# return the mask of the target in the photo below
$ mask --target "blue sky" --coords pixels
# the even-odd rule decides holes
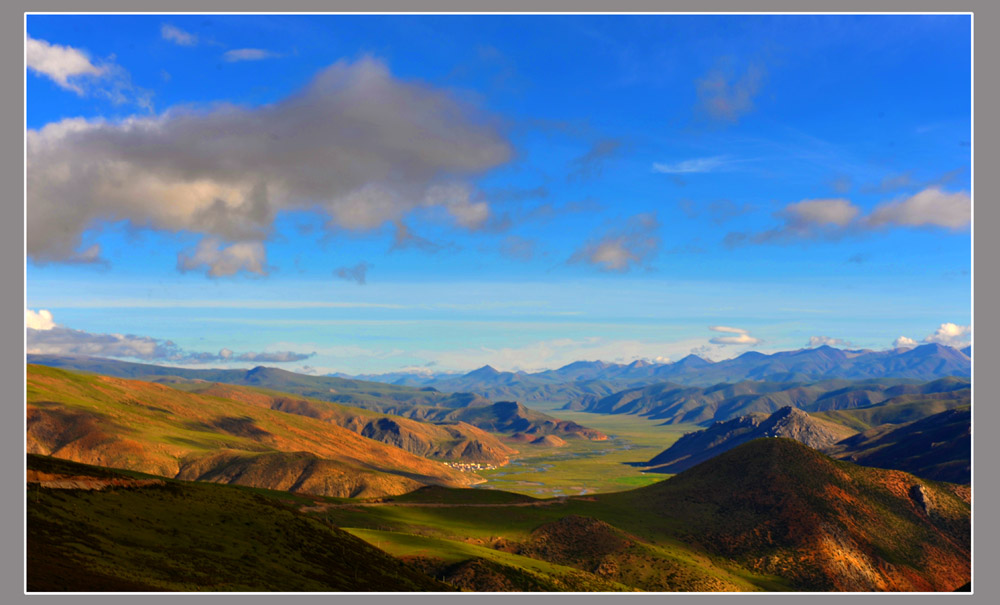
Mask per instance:
[[[881,349],[924,341],[961,345],[971,341],[971,21],[969,16],[31,16],[27,20],[28,235],[27,292],[28,351],[96,354],[166,363],[234,366],[263,361],[302,371],[368,373],[411,367],[464,371],[488,363],[504,369],[556,367],[577,359],[678,359],[693,352],[715,359],[819,344]]]

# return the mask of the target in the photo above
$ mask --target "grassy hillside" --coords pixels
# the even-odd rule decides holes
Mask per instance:
[[[105,466],[137,470],[165,476],[249,485],[332,496],[371,496],[401,494],[426,484],[465,486],[480,479],[315,418],[286,413],[230,399],[182,392],[159,384],[69,372],[42,366],[28,366],[27,401],[27,451]]]
[[[159,480],[150,485],[136,485],[135,475],[29,454],[28,470],[38,481],[29,480],[27,496],[27,591],[448,591],[453,590],[344,531],[296,511],[295,500],[287,494],[227,486]],[[62,489],[50,487],[56,479],[69,477],[95,486],[117,480],[119,485],[102,489]]]
[[[647,487],[624,492],[534,502],[489,505],[455,504],[330,508],[316,513],[340,526],[379,531],[379,541],[397,534],[434,539],[434,557],[450,551],[457,558],[468,543],[574,567],[608,580],[646,589],[679,590],[952,591],[970,580],[970,508],[967,488],[923,480],[903,472],[861,467],[831,459],[796,442],[784,439],[760,439],[743,445],[672,478]]]

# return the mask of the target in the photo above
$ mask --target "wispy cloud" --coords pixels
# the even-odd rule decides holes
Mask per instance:
[[[735,336],[724,336],[714,337],[709,340],[710,344],[723,345],[753,345],[760,344],[761,340],[750,335],[747,330],[740,328],[716,325],[717,326],[709,326],[709,330],[731,334]]]
[[[811,336],[807,346],[813,348],[822,346],[841,347],[847,347],[852,346],[850,342],[842,339],[825,336],[819,335],[821,336]]]
[[[759,93],[766,76],[766,71],[760,63],[755,62],[748,65],[741,72],[735,69],[730,60],[722,59],[714,69],[696,82],[698,100],[696,110],[716,120],[734,123],[754,109],[754,99]]]
[[[152,110],[152,93],[147,90],[134,86],[129,73],[110,59],[94,62],[84,50],[68,46],[54,44],[27,36],[25,40],[26,67],[32,72],[49,79],[62,88],[83,97],[101,97],[117,105],[130,103],[147,110]]]
[[[161,37],[165,40],[170,41],[182,46],[195,46],[198,42],[198,37],[181,29],[169,24],[163,24],[161,27]]]
[[[674,163],[653,163],[653,172],[668,174],[685,174],[713,172],[733,164],[733,158],[724,155],[690,159]]]
[[[569,179],[589,179],[598,177],[602,174],[605,164],[623,151],[624,143],[620,138],[604,138],[596,141],[587,152],[571,161]]]
[[[224,60],[228,62],[251,61],[255,61],[273,58],[277,58],[282,56],[281,54],[262,49],[252,48],[244,48],[226,51],[223,56]]]
[[[349,281],[353,281],[360,285],[366,284],[367,271],[373,266],[363,260],[356,265],[352,267],[340,267],[333,272],[338,278]]]
[[[643,213],[630,218],[622,224],[612,226],[601,235],[589,241],[574,253],[568,263],[585,263],[595,266],[603,271],[625,273],[632,269],[644,266],[658,251],[661,241],[658,233],[660,225],[655,213]]]
[[[263,276],[268,274],[266,252],[262,243],[258,242],[241,242],[225,246],[216,239],[212,238],[203,238],[193,251],[182,252],[178,254],[177,267],[182,272],[204,270],[209,278],[231,276],[241,272],[252,273]]]
[[[51,312],[43,309],[38,311],[26,309],[26,349],[28,354],[69,355],[120,358],[168,362],[182,364],[196,364],[237,361],[282,363],[300,361],[312,357],[315,353],[298,353],[290,351],[251,352],[235,353],[226,347],[215,353],[186,351],[171,341],[167,340],[130,334],[101,334],[72,329],[55,323]]]

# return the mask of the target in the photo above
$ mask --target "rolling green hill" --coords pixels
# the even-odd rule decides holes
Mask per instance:
[[[412,544],[413,536],[433,541],[424,554],[453,561],[469,559],[464,550],[469,543],[578,568],[598,577],[639,588],[661,590],[952,591],[967,583],[970,577],[970,491],[965,487],[925,480],[903,472],[862,467],[835,460],[789,439],[769,438],[748,442],[662,482],[630,491],[542,501],[492,504],[454,503],[449,492],[422,507],[390,504],[360,508],[331,507],[315,513],[342,527],[379,531],[380,544]]]

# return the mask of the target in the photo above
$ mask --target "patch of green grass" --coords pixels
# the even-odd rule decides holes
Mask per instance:
[[[578,589],[579,577],[583,575],[578,569],[545,561],[458,541],[436,538],[431,538],[404,533],[353,528],[344,529],[374,546],[398,557],[414,556],[441,558],[446,564],[479,558],[494,562],[504,566],[520,569],[540,576],[554,585],[566,584],[566,589]],[[590,582],[597,585],[590,588],[597,590],[612,591],[634,591],[628,586],[594,577],[589,577]]]

